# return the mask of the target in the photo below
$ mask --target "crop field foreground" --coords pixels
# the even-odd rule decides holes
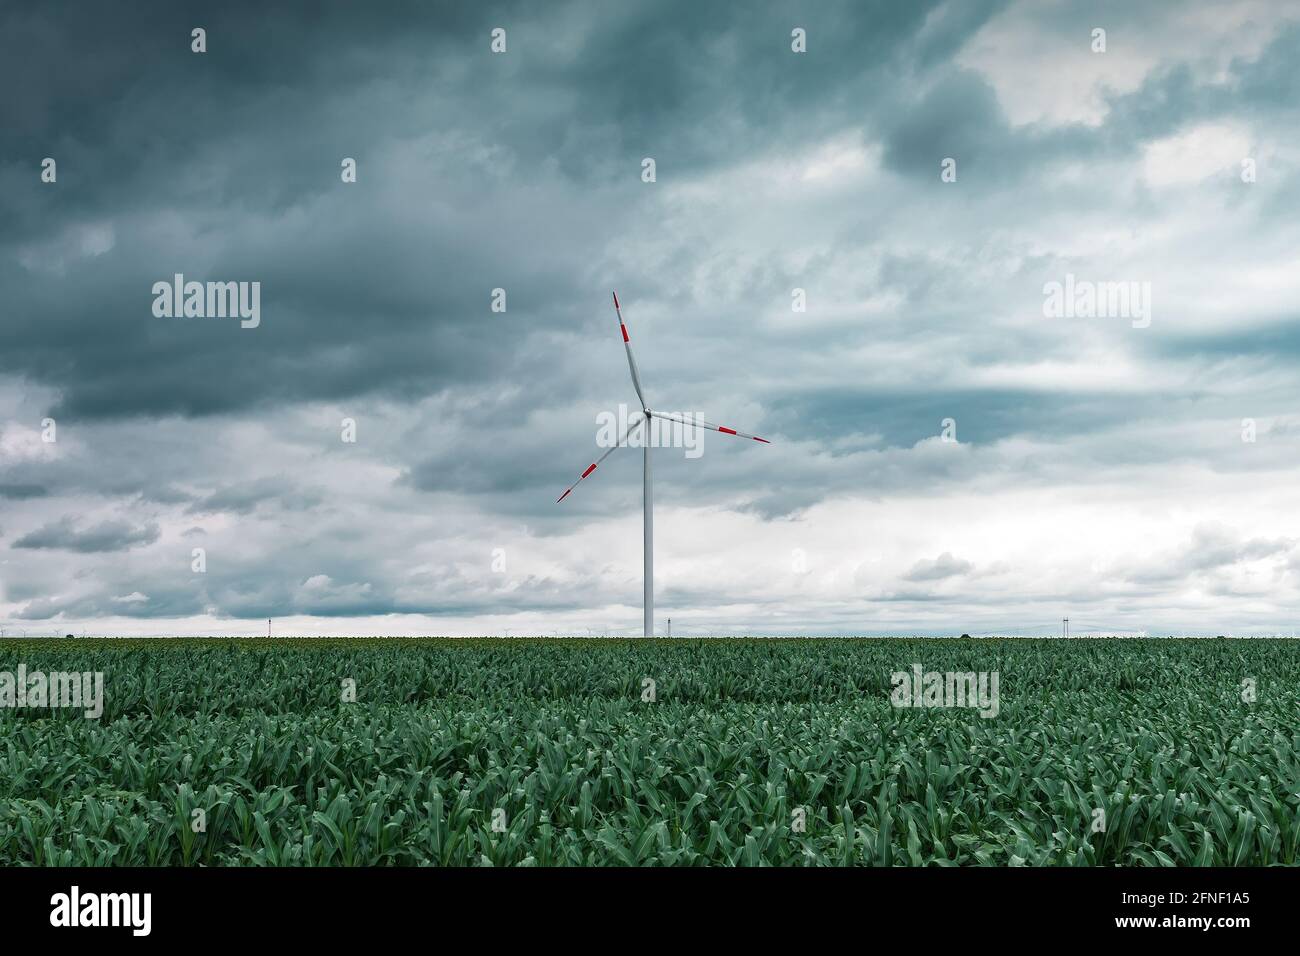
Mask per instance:
[[[1281,640],[965,640],[901,639],[696,640],[442,639],[269,640],[0,640],[0,672],[103,672],[103,713],[94,719],[73,708],[0,707],[0,865],[988,865],[1151,866],[1296,864],[1300,837],[1300,736],[1297,732],[1300,642]],[[961,706],[894,706],[892,673],[923,671],[997,673],[996,715]]]

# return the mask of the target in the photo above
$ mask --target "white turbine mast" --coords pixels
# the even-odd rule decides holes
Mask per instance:
[[[678,423],[688,427],[700,426],[717,432],[768,444],[768,440],[727,427],[714,424],[695,417],[658,412],[649,409],[643,393],[637,367],[631,347],[627,328],[621,316],[621,308],[615,291],[613,300],[625,347],[632,383],[642,407],[642,416],[631,422],[619,441],[587,467],[579,477],[556,501],[561,502],[617,448],[622,447],[636,427],[644,424],[643,447],[643,619],[645,637],[654,637],[653,542],[653,505],[651,459],[651,417]]]

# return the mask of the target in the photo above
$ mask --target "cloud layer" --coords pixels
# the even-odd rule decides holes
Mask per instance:
[[[698,459],[675,447],[655,450],[658,607],[677,633],[1053,633],[1067,614],[1075,631],[1290,633],[1300,601],[1293,461],[1300,446],[1298,203],[1300,199],[1300,6],[1246,2],[1165,7],[1116,3],[426,4],[142,4],[123,11],[84,3],[0,13],[0,81],[15,95],[0,143],[0,623],[29,632],[262,633],[268,616],[293,633],[635,633],[640,629],[640,452],[619,449],[560,506],[554,500],[597,455],[598,416],[636,405],[608,292],[619,290],[651,407],[698,414],[773,439],[767,447],[708,432]],[[262,324],[247,330],[232,318],[154,318],[152,285],[180,273],[196,281],[260,281]],[[1044,287],[1067,282],[1150,284],[1149,326],[1126,314],[1045,315]],[[806,30],[807,53],[791,51],[792,29]],[[193,28],[206,29],[206,53],[191,52]],[[57,181],[41,181],[44,158],[57,160]]]

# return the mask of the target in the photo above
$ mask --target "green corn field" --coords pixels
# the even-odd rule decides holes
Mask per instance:
[[[282,866],[865,865],[1253,866],[1297,863],[1300,826],[1300,643],[1286,640],[937,640],[933,639],[665,640],[476,639],[228,640],[0,640],[0,670],[103,672],[104,714],[91,720],[75,709],[0,708],[0,865]],[[902,708],[891,704],[891,676],[918,663],[928,671],[998,672],[1000,703],[995,717],[962,707]]]

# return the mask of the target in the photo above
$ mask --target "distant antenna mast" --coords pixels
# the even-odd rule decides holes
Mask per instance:
[[[1063,637],[1068,638],[1069,636],[1069,626],[1068,628],[1069,620],[1066,616],[1063,620]]]
[[[671,616],[667,620],[667,637],[671,638],[672,634],[671,633]]]
[[[271,618],[268,618],[268,638],[272,637],[271,636]]]

